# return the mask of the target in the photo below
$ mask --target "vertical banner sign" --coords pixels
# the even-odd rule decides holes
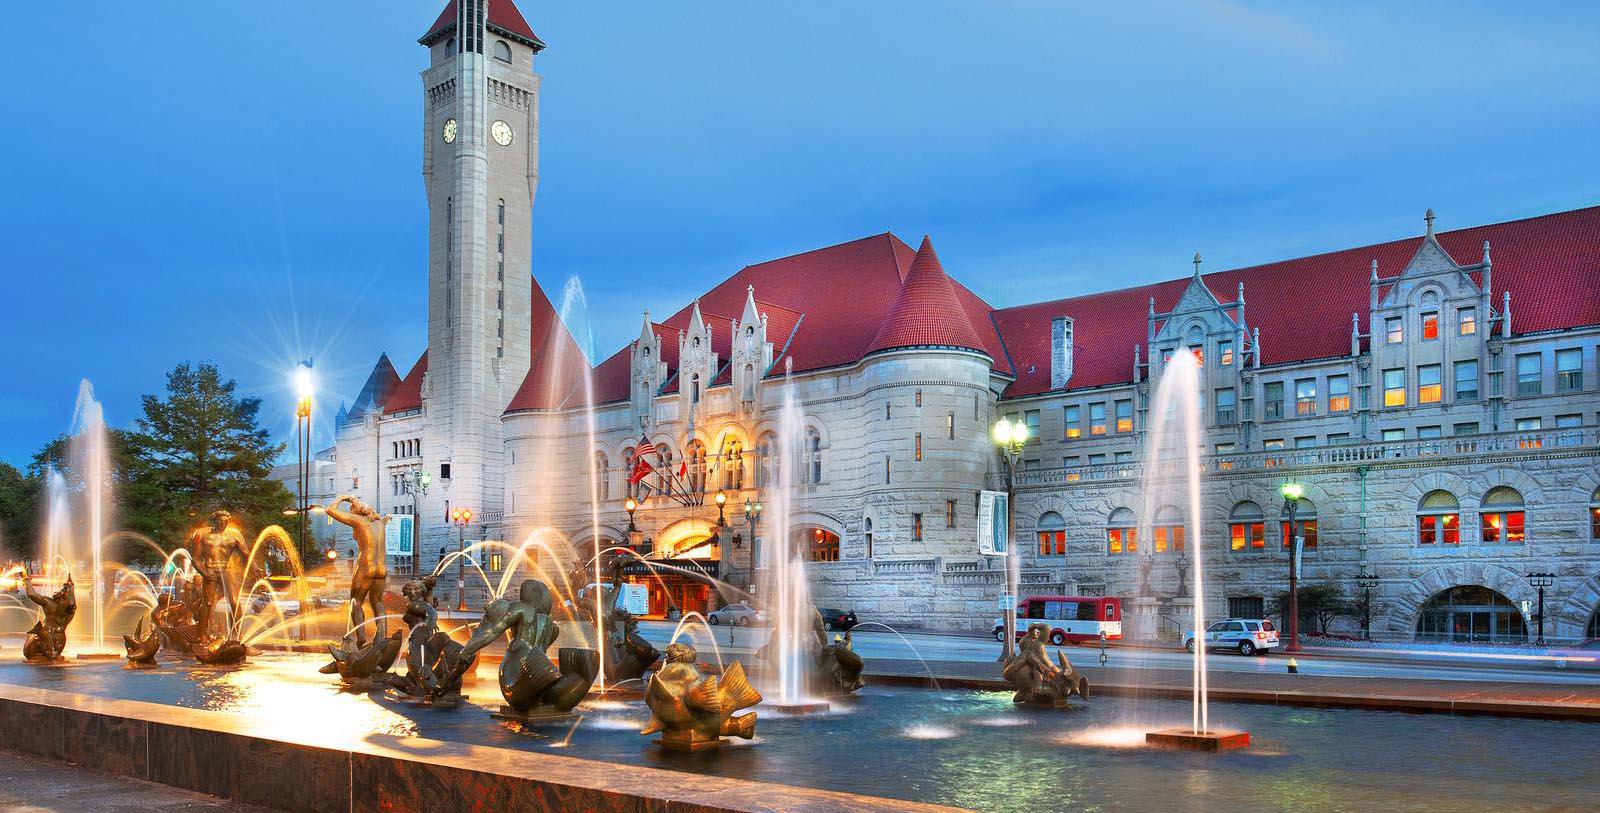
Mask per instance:
[[[1009,550],[1009,543],[1007,523],[1008,509],[1008,496],[1005,492],[993,491],[980,491],[978,521],[979,551],[981,555],[994,556],[1006,556]]]
[[[407,515],[393,516],[386,534],[386,555],[410,559],[414,555],[414,545],[415,517]]]

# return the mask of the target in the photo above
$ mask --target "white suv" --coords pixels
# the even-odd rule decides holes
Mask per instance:
[[[1264,619],[1228,619],[1212,623],[1206,628],[1205,645],[1208,649],[1232,649],[1243,655],[1266,655],[1269,650],[1279,645],[1279,636],[1272,622]],[[1183,643],[1186,650],[1194,653],[1196,645],[1193,631],[1185,631]]]

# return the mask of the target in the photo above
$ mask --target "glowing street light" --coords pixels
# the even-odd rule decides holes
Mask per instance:
[[[727,497],[725,492],[719,490],[715,496],[715,502],[718,507],[719,514],[718,525],[719,528],[727,527],[727,522],[725,516],[725,505],[727,501]]]
[[[1001,637],[1000,662],[1009,662],[1012,658],[1016,626],[1014,585],[1013,574],[1015,567],[1014,537],[1015,471],[1020,454],[1029,437],[1029,428],[1025,422],[1001,417],[992,428],[992,440],[1001,451],[1007,463],[1006,491],[1007,495],[1007,514],[1006,581],[1002,591],[1010,595],[1010,600],[1004,612],[1006,631]]]
[[[1280,493],[1284,500],[1283,511],[1287,523],[1289,555],[1289,585],[1287,605],[1284,619],[1287,629],[1287,643],[1284,652],[1299,652],[1301,648],[1298,639],[1298,601],[1297,588],[1300,552],[1303,539],[1296,521],[1298,504],[1304,493],[1303,486],[1296,481],[1288,481],[1280,485]]]
[[[635,513],[638,508],[638,502],[631,496],[624,500],[624,508],[629,518],[629,523],[627,531],[630,535],[638,531],[635,522]]]
[[[458,506],[450,508],[449,515],[450,521],[458,526],[458,611],[466,611],[466,607],[464,590],[465,580],[464,532],[473,515],[469,508]]]
[[[311,419],[315,387],[315,381],[312,369],[312,361],[308,359],[296,364],[291,375],[291,381],[296,397],[296,423],[298,470],[298,501],[296,511],[298,515],[298,546],[301,552],[306,550],[308,530],[306,515],[309,507],[307,491],[307,485],[310,475],[312,434]]]

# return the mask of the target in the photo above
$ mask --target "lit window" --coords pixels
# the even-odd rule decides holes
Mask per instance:
[[[1589,505],[1590,523],[1590,542],[1600,542],[1600,487],[1597,487],[1591,494]]]
[[[1516,359],[1517,387],[1516,392],[1519,395],[1539,395],[1542,390],[1542,367],[1540,353],[1518,355]]]
[[[1561,392],[1578,390],[1582,388],[1582,351],[1577,348],[1557,350],[1555,354],[1556,368],[1556,391]]]
[[[1425,495],[1419,504],[1417,516],[1418,542],[1422,545],[1459,545],[1460,517],[1458,500],[1447,491],[1435,490]]]
[[[1281,438],[1275,439],[1268,439],[1264,441],[1264,448],[1267,450],[1280,450],[1284,448],[1286,442]]]
[[[1388,344],[1397,344],[1403,342],[1403,319],[1399,318],[1388,318],[1386,321],[1386,340]]]
[[[1310,500],[1300,499],[1296,511],[1295,521],[1303,538],[1303,550],[1317,549],[1318,544],[1318,524],[1316,510],[1314,505]],[[1281,535],[1281,547],[1287,551],[1292,541],[1293,534],[1286,516],[1280,523]]]
[[[1383,371],[1384,407],[1401,407],[1406,405],[1405,369],[1390,369]]]
[[[955,416],[953,412],[947,413],[947,438],[951,440],[955,440]]]
[[[1464,401],[1477,400],[1479,394],[1478,365],[1476,360],[1454,362],[1454,396],[1456,401]]]
[[[1438,337],[1438,312],[1426,312],[1421,314],[1421,327],[1422,339],[1425,341],[1436,340]]]
[[[1066,554],[1065,522],[1057,512],[1047,512],[1039,518],[1036,528],[1039,556],[1060,556]]]
[[[1106,407],[1104,402],[1089,404],[1090,434],[1097,436],[1106,434],[1107,427],[1106,422]]]
[[[1266,382],[1263,389],[1263,414],[1268,419],[1274,419],[1282,416],[1284,396],[1284,387],[1282,382]]]
[[[922,433],[915,433],[914,450],[915,459],[918,463],[922,461]]]
[[[1341,413],[1350,411],[1350,383],[1348,375],[1334,375],[1328,377],[1328,413]]]
[[[1303,416],[1316,414],[1316,379],[1300,379],[1295,381],[1296,414]]]
[[[1126,508],[1118,508],[1111,513],[1107,525],[1107,552],[1112,555],[1136,553],[1137,549],[1137,530],[1135,526],[1135,518],[1131,510]]]
[[[1066,439],[1075,439],[1081,436],[1080,414],[1081,410],[1079,406],[1075,405],[1071,405],[1063,407],[1063,414],[1065,430],[1064,435]]]
[[[1500,486],[1491,490],[1484,498],[1481,511],[1482,538],[1483,544],[1522,544],[1525,540],[1525,518],[1522,495],[1512,487]]]
[[[1434,364],[1418,366],[1418,401],[1423,404],[1438,403],[1442,400],[1441,365]]]
[[[947,500],[946,521],[946,527],[952,529],[956,527],[956,501],[952,500]]]
[[[1182,552],[1185,546],[1185,528],[1177,508],[1172,506],[1165,506],[1157,512],[1155,523],[1152,528],[1154,539],[1154,553],[1165,553],[1169,551]]]
[[[810,533],[810,543],[808,553],[809,560],[813,562],[835,562],[840,560],[840,540],[837,534],[818,528],[813,528]]]
[[[1121,433],[1133,432],[1132,400],[1119,400],[1115,402],[1116,418],[1116,432]],[[1033,415],[1037,420],[1037,411]]]
[[[1264,516],[1259,506],[1250,500],[1236,504],[1230,514],[1230,549],[1234,551],[1255,550],[1264,549]]]
[[[923,538],[923,515],[920,513],[912,513],[912,539],[915,541],[921,541]]]
[[[915,407],[920,408],[923,406],[923,395],[922,390],[919,389],[914,392],[914,401]]]
[[[1476,319],[1475,308],[1469,307],[1458,309],[1458,334],[1464,336],[1476,334]]]
[[[1231,366],[1233,362],[1233,344],[1231,340],[1226,340],[1218,342],[1218,350],[1219,364],[1222,366]]]

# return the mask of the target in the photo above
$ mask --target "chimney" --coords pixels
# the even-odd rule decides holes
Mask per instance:
[[[1051,323],[1051,362],[1050,367],[1051,389],[1062,389],[1066,387],[1072,375],[1073,354],[1072,340],[1073,322],[1070,317],[1054,317]]]

